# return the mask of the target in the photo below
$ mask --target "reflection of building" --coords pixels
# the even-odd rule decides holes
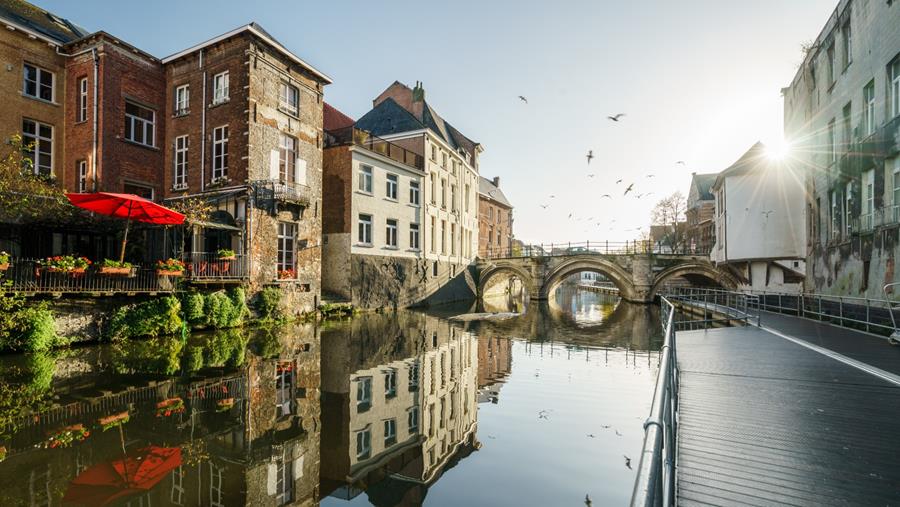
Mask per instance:
[[[900,49],[897,27],[900,23],[900,10],[894,1],[874,2],[841,0],[809,49],[789,86],[783,89],[785,135],[793,144],[789,160],[803,168],[807,220],[805,249],[807,290],[811,292],[866,297],[884,297],[882,285],[899,280],[895,263],[900,247],[895,238],[900,218]]]
[[[736,162],[718,175],[712,189],[716,205],[715,211],[716,243],[710,258],[717,264],[726,264],[742,278],[743,285],[749,289],[785,291],[801,291],[805,266],[805,220],[803,179],[787,166],[772,160],[764,154],[764,146],[758,142]]]
[[[499,187],[500,181],[499,176],[489,180],[483,177],[479,177],[478,201],[479,255],[483,257],[498,256],[508,256],[512,255],[511,249],[513,236],[513,207]]]
[[[1,505],[79,505],[61,499],[74,488],[86,471],[136,459],[154,448],[179,455],[145,483],[146,493],[125,493],[113,505],[194,506],[251,505],[255,506],[310,505],[317,502],[319,469],[319,399],[320,359],[314,326],[295,326],[285,331],[282,350],[268,353],[268,358],[248,355],[245,366],[223,374],[219,367],[193,373],[186,382],[178,378],[148,383],[144,375],[99,375],[92,384],[82,377],[77,385],[55,391],[68,405],[50,409],[2,442],[10,454],[0,465],[4,488],[0,489]],[[48,433],[79,423],[92,431],[86,441],[59,448],[35,447],[46,441]],[[131,419],[121,427],[105,431],[98,427],[97,418],[127,410]],[[157,410],[159,400],[182,401],[185,411],[165,414]],[[99,499],[119,494],[119,490],[112,488],[96,492],[85,505],[107,504]],[[223,350],[213,345],[198,345],[204,357],[215,359]],[[14,472],[23,475],[23,481],[5,480]],[[156,358],[146,357],[148,365]],[[107,391],[100,397],[92,393]]]
[[[366,315],[351,322],[346,327],[323,332],[323,360],[329,365],[324,380],[322,494],[348,499],[366,491],[368,495],[405,495],[408,489],[419,491],[414,485],[429,485],[458,454],[461,446],[474,445],[477,353],[475,338],[442,320],[421,314]]]
[[[478,403],[487,402],[497,403],[500,389],[512,371],[512,340],[505,338],[480,336],[478,340],[478,366],[477,371]]]

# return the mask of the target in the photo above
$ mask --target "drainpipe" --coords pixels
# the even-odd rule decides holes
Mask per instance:
[[[201,192],[205,190],[205,160],[206,116],[206,97],[207,77],[205,69],[202,74],[202,84],[201,109],[201,168],[201,186],[200,188]],[[201,49],[199,53],[199,68],[203,69],[203,49]]]

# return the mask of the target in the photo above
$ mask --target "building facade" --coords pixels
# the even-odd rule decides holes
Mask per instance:
[[[322,290],[351,302],[358,307],[403,306],[417,301],[415,290],[427,268],[422,264],[423,212],[424,157],[353,126],[353,121],[327,105],[330,110],[326,118],[326,140],[323,163],[324,176],[323,197],[324,219]],[[397,271],[394,276],[377,274],[387,264]],[[383,289],[373,287],[370,281],[379,283]]]
[[[900,85],[900,8],[896,2],[868,2],[856,0],[841,0],[819,35],[812,44],[791,84],[783,90],[785,135],[793,143],[793,161],[805,169],[807,224],[807,290],[824,293],[868,297],[883,297],[882,286],[898,280],[894,264],[900,249],[897,230],[900,225]]]
[[[709,253],[715,241],[715,201],[710,189],[716,178],[717,174],[701,174],[693,173],[691,183],[686,202],[687,206],[685,215],[686,221],[686,240],[690,251],[703,254]]]
[[[767,157],[765,147],[758,142],[730,167],[719,173],[711,188],[715,201],[715,220],[716,242],[710,255],[712,261],[719,265],[728,266],[743,283],[744,289],[798,292],[803,290],[803,276],[805,272],[805,232],[804,185],[799,171],[791,166]]]
[[[500,177],[495,177],[491,180],[479,176],[478,204],[479,214],[479,256],[484,257],[511,255],[511,251],[513,236],[513,207],[499,187]]]

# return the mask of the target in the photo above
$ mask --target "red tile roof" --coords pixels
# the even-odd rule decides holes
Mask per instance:
[[[351,126],[356,122],[351,118],[327,103],[324,104],[323,119],[324,130],[334,130]]]

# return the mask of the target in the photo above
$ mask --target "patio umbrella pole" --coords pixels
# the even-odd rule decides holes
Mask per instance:
[[[125,248],[128,234],[130,226],[130,219],[132,208],[132,204],[133,203],[129,202],[129,210],[127,219],[126,226],[122,242],[120,256],[120,263],[124,263]]]

